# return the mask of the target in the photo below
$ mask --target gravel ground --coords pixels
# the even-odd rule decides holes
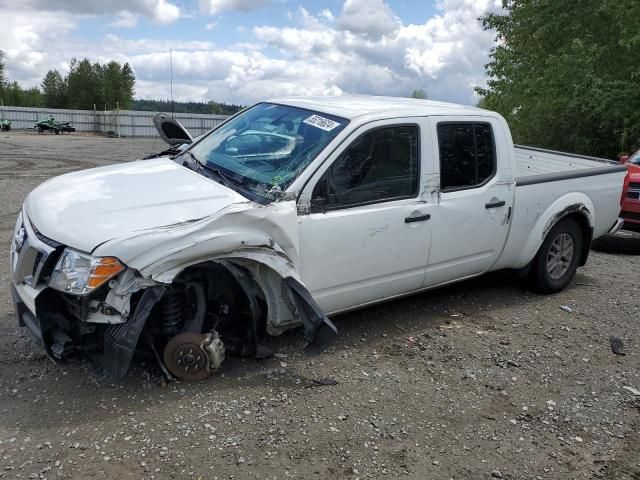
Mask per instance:
[[[532,294],[510,273],[502,272],[335,318],[340,334],[334,346],[319,357],[302,355],[300,331],[273,339],[276,357],[268,360],[228,359],[221,373],[201,383],[174,383],[161,387],[156,367],[138,360],[122,383],[101,383],[84,364],[61,369],[49,361],[24,330],[17,327],[9,292],[8,248],[15,217],[26,194],[46,178],[66,172],[138,157],[154,150],[153,140],[108,139],[77,134],[62,136],[13,133],[0,135],[0,325],[5,333],[0,336],[0,478],[102,478],[209,479],[282,478],[355,479],[396,477],[422,479],[579,479],[583,478],[640,479],[640,317],[639,256],[594,252],[566,291],[550,297]],[[609,336],[620,337],[627,355],[613,354]],[[599,247],[606,251],[615,251],[616,238]],[[318,379],[333,379],[332,385],[318,385]],[[640,245],[640,235],[623,239]]]

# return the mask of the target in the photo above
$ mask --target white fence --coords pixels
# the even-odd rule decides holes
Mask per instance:
[[[32,129],[37,121],[52,115],[56,121],[67,121],[80,132],[95,132],[124,137],[154,137],[157,133],[153,124],[152,119],[156,112],[122,110],[116,111],[95,111],[4,106],[0,108],[0,119],[7,119],[12,122],[11,129]],[[208,131],[222,122],[228,117],[224,115],[212,115],[181,113],[175,113],[174,117],[195,137]]]

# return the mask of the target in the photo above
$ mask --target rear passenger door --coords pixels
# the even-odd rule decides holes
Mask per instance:
[[[508,230],[513,198],[512,176],[506,140],[499,136],[504,129],[495,119],[482,117],[441,118],[431,117],[436,175],[437,207],[432,219],[432,236],[430,256],[425,279],[425,286],[431,286],[479,274],[490,269],[497,259],[504,245]]]
[[[426,118],[375,122],[359,128],[330,156],[305,187],[300,198],[300,205],[306,205],[299,214],[300,250],[300,270],[302,279],[314,298],[325,312],[332,313],[422,288],[428,258],[431,211],[436,205],[426,203],[422,194],[425,176],[430,172],[431,164],[424,161],[421,150],[428,127]]]

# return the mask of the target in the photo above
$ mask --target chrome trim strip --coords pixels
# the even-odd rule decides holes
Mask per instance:
[[[618,218],[615,223],[608,232],[610,234],[614,234],[621,230],[624,224],[624,220],[622,218]]]

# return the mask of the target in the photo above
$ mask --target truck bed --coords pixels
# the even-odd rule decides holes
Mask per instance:
[[[516,172],[516,185],[525,185],[570,179],[616,172],[625,168],[618,163],[610,160],[594,157],[585,156],[532,147],[516,145],[515,150]]]

